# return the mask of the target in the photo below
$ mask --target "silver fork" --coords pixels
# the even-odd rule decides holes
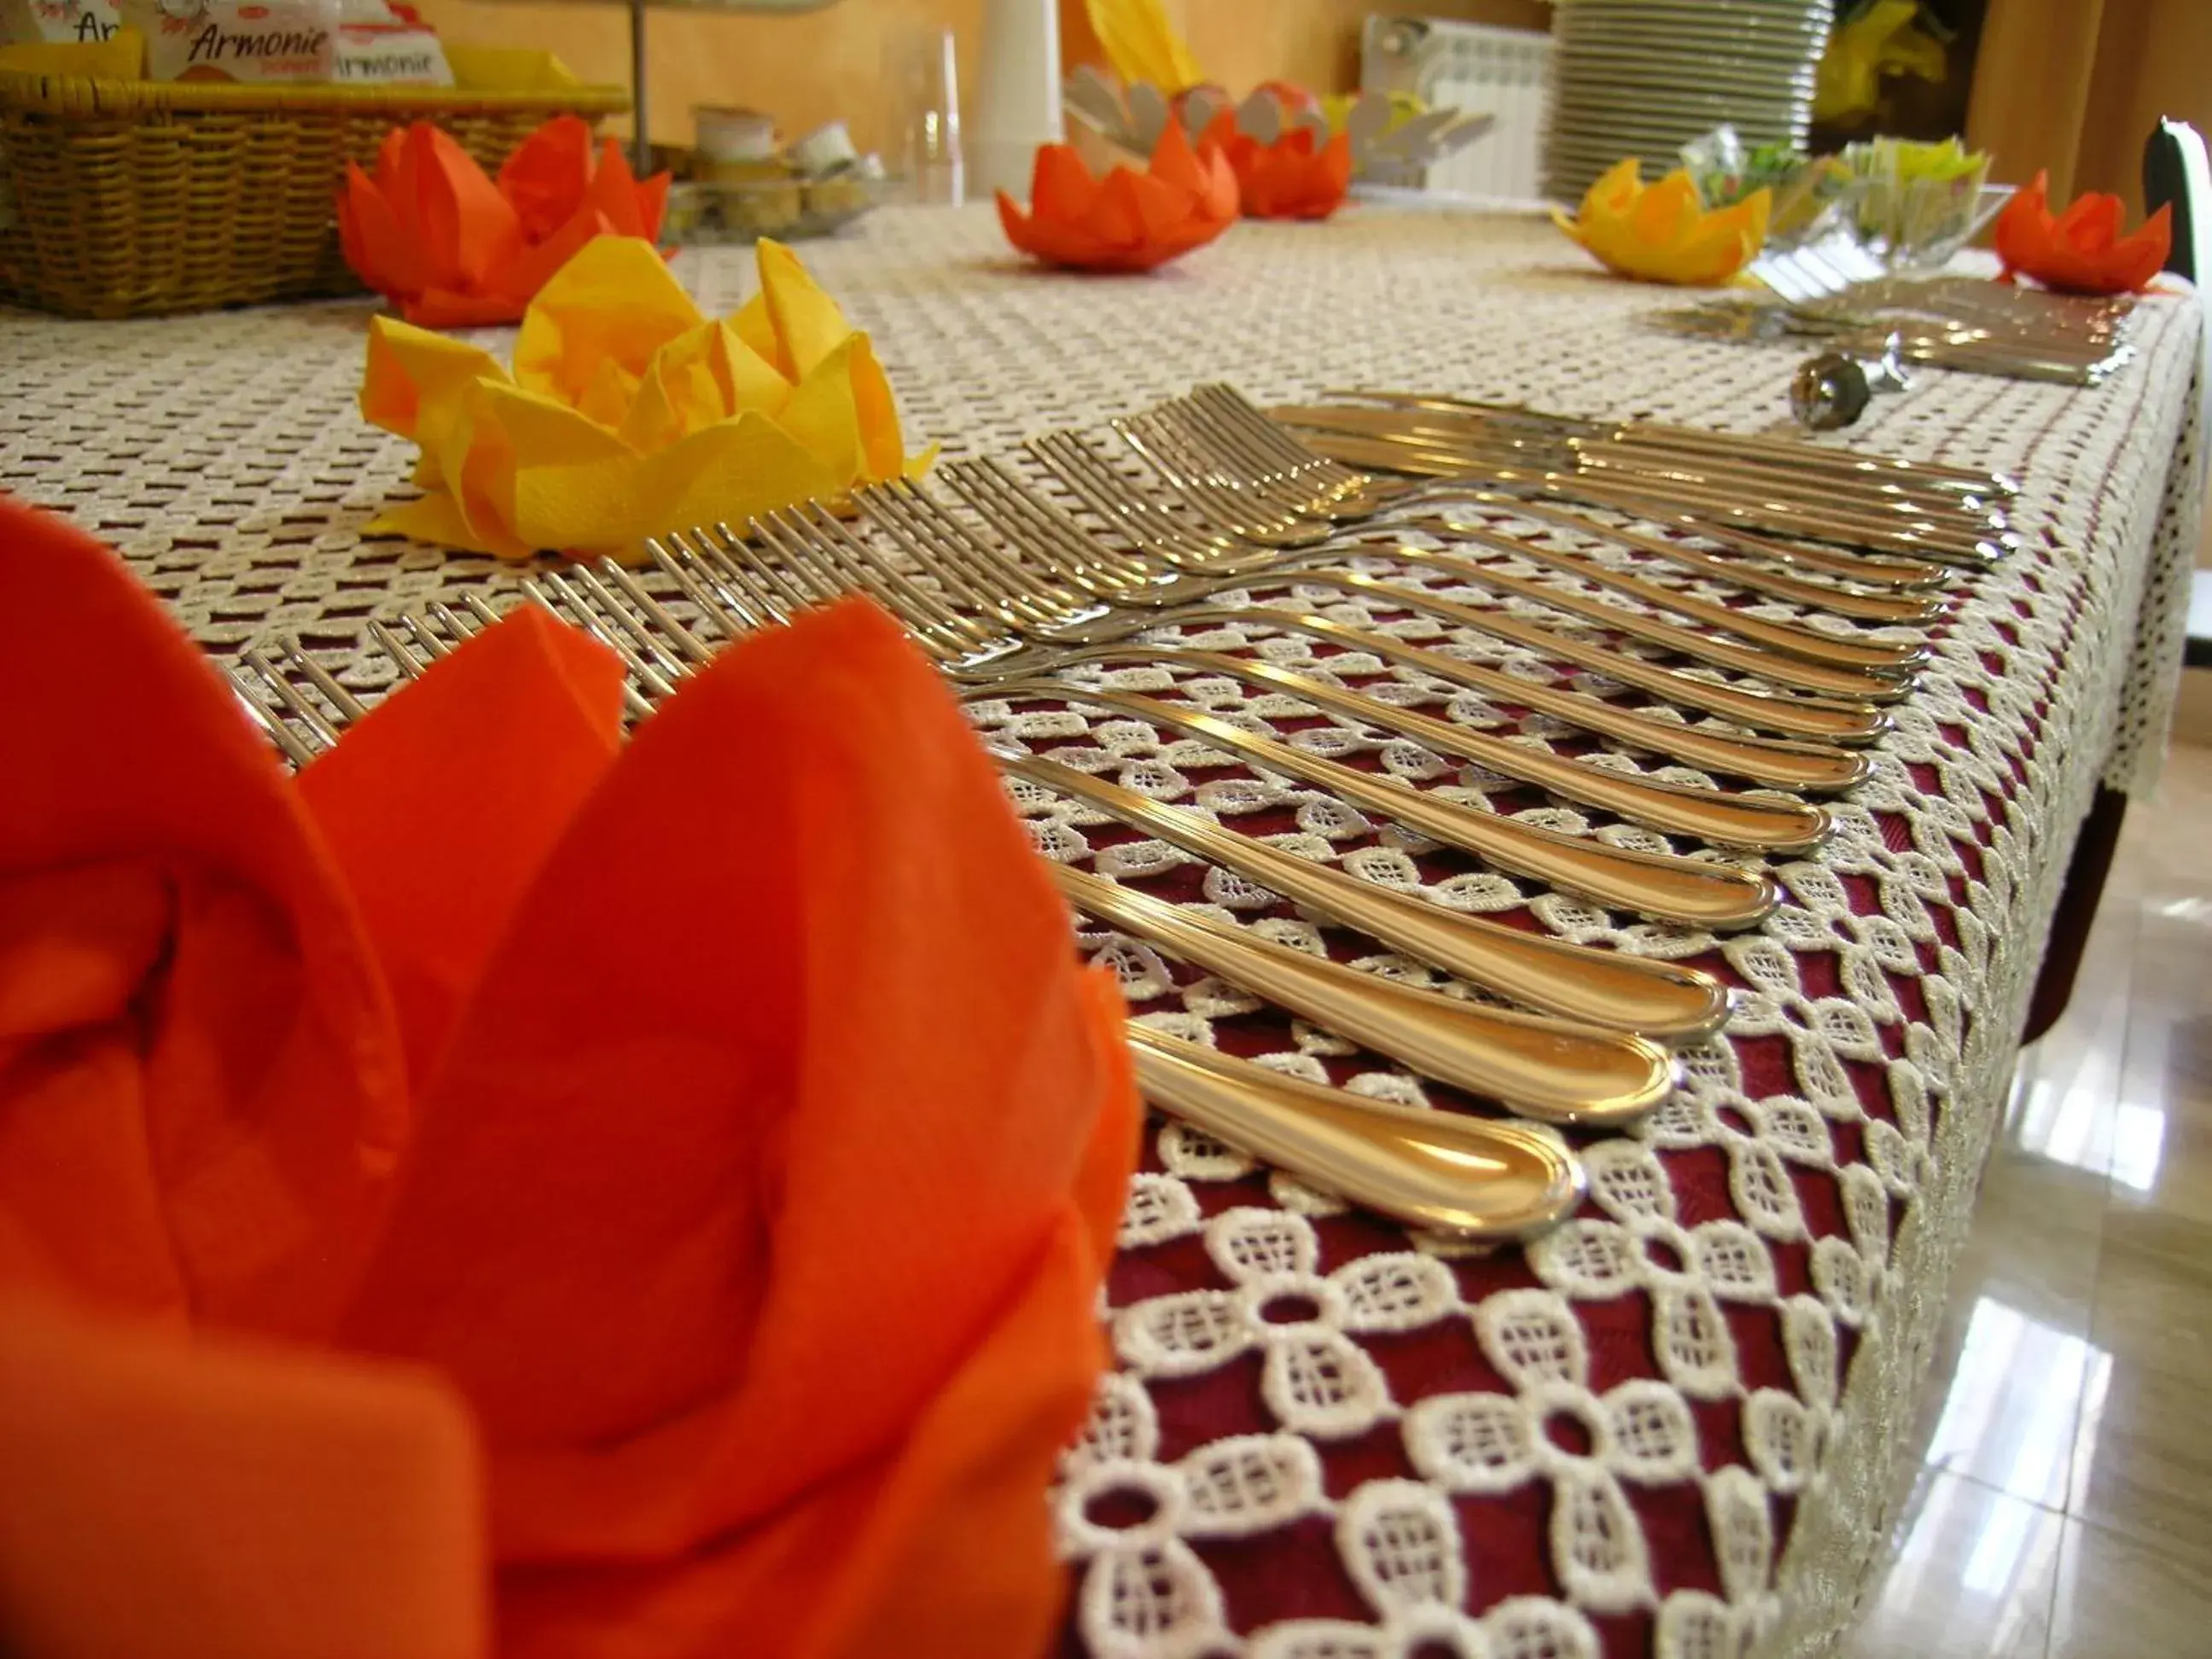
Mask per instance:
[[[1440,907],[1282,851],[1202,817],[1038,755],[994,746],[994,757],[1008,775],[1083,803],[1269,890],[1326,920],[1374,938],[1401,954],[1541,1012],[1675,1043],[1702,1042],[1725,1023],[1729,1001],[1724,987],[1697,969],[1561,941]],[[634,715],[653,707],[636,688],[648,680],[669,686],[710,659],[714,648],[668,612],[629,569],[603,560],[587,584],[562,578],[534,581],[534,601],[616,651],[631,672],[625,690]],[[248,654],[276,696],[318,745],[335,742],[338,726],[359,716],[362,708],[295,642],[284,667],[322,690],[320,707],[264,658]],[[369,631],[409,677],[497,614],[472,596],[465,619],[439,605],[441,629],[413,613],[403,619],[404,635],[373,621]],[[736,637],[758,624],[714,610],[718,637]],[[273,736],[295,764],[304,764],[313,750],[283,727]]]
[[[1451,1237],[1488,1241],[1524,1237],[1557,1224],[1577,1207],[1587,1184],[1579,1160],[1551,1134],[1524,1124],[1395,1105],[1303,1081],[1132,1022],[1125,1027],[1139,1089],[1155,1105],[1314,1184],[1388,1217]],[[282,666],[261,653],[232,671],[233,689],[247,713],[295,765],[304,765],[333,743],[362,708],[295,646]],[[410,678],[451,647],[435,631],[410,616],[406,640],[379,624],[376,636]],[[292,683],[286,668],[302,673],[330,702],[319,708]],[[456,637],[465,638],[483,620],[444,611]]]
[[[975,643],[984,629],[909,582],[901,605],[912,636],[956,684],[988,690],[998,696],[1085,702],[1199,739],[1267,773],[1297,781],[1496,866],[1606,905],[1677,924],[1725,930],[1753,925],[1771,911],[1779,892],[1765,874],[1659,853],[1645,853],[1532,826],[1457,805],[1390,778],[1358,770],[1244,729],[1203,710],[1129,691],[1079,685],[1036,674],[1008,680],[1004,665],[1009,659],[1040,661],[1036,650],[1007,635]],[[763,541],[782,556],[772,562],[751,553],[726,527],[665,538],[656,556],[702,609],[774,618],[832,599],[854,586],[877,593],[861,577],[872,567],[862,558],[849,580],[830,576],[848,531],[824,517],[820,544],[779,515],[779,522],[755,521]],[[901,592],[892,581],[879,594]]]
[[[1653,608],[1686,617],[1712,631],[1729,635],[1784,656],[1878,677],[1908,679],[1929,659],[1923,641],[1897,642],[1860,636],[1827,635],[1795,623],[1765,618],[1669,588],[1584,556],[1510,535],[1490,526],[1447,518],[1409,520],[1399,527],[1445,538],[1533,562],[1616,592]],[[1437,554],[1439,567],[1487,581],[1497,575],[1480,562]],[[1606,607],[1597,606],[1600,615],[1611,615]]]
[[[1489,490],[1470,483],[1452,492],[1452,501],[1493,507],[1687,568],[1708,579],[1853,622],[1913,624],[1935,620],[1947,612],[1948,602],[1941,595],[1881,592],[1772,572],[1741,558],[1733,559],[1598,522],[1582,512],[1535,499],[1531,492]],[[1338,518],[1317,507],[1312,491],[1300,489],[1257,442],[1198,393],[1164,402],[1150,414],[1178,434],[1187,453],[1234,477],[1247,477],[1285,513],[1350,534]],[[1482,542],[1499,531],[1446,517],[1414,515],[1413,505],[1382,513],[1363,513],[1355,522],[1373,532],[1415,529],[1443,540]],[[1847,562],[1834,556],[1840,570],[1814,559],[1815,567],[1863,582],[1869,573],[1864,557]],[[1596,582],[1606,580],[1611,568],[1582,555],[1570,555],[1573,569]],[[1946,579],[1940,567],[1926,566],[1889,573],[1932,586]],[[1796,632],[1767,641],[1781,649],[1802,648]],[[1278,437],[1291,441],[1279,422],[1260,415]],[[1525,538],[1509,538],[1518,549]]]
[[[1663,1099],[1674,1085],[1675,1069],[1664,1049],[1639,1035],[1450,997],[1358,970],[1254,935],[1237,925],[1162,901],[1093,874],[1056,864],[1047,866],[1065,899],[1088,915],[1452,1086],[1500,1101],[1522,1115],[1561,1124],[1607,1127],[1632,1121]],[[671,653],[637,649],[649,631],[606,582],[580,586],[540,578],[525,590],[565,620],[590,623],[599,638],[612,639],[633,672],[654,658],[687,675],[710,650],[662,607],[659,627],[679,629]]]
[[[1720,582],[1856,622],[1911,625],[1935,622],[1948,613],[1953,601],[1942,594],[1899,589],[1936,586],[1947,579],[1942,567],[1927,566],[1890,573],[1886,592],[1796,576],[1601,521],[1570,507],[1538,500],[1532,494],[1487,490],[1473,485],[1450,492],[1452,502],[1489,507],[1593,540],[1608,542]],[[1296,461],[1266,449],[1263,438],[1243,430],[1234,414],[1223,415],[1200,390],[1159,407],[1222,466],[1244,477],[1287,510],[1342,527],[1326,508],[1329,492],[1297,483]],[[1358,514],[1348,522],[1374,527],[1419,528],[1448,541],[1471,527],[1452,519],[1395,517],[1420,503],[1407,507]],[[1868,561],[1841,555],[1799,559],[1796,550],[1785,550],[1782,561],[1865,582]],[[1292,442],[1278,425],[1261,416],[1274,436]]]
[[[1490,489],[1523,488],[1554,498],[1683,525],[1704,535],[1713,526],[1850,548],[1884,556],[1980,569],[1996,562],[2017,544],[2012,531],[1957,531],[1942,525],[1901,519],[1893,523],[1867,514],[1759,494],[1580,464],[1565,466],[1510,445],[1449,442],[1408,434],[1390,435],[1351,429],[1330,415],[1300,419],[1305,441],[1317,451],[1369,470]],[[1285,419],[1297,411],[1275,411]]]
[[[1243,680],[1263,690],[1289,693],[1335,716],[1389,731],[1581,804],[1598,806],[1656,830],[1766,850],[1796,850],[1816,843],[1831,827],[1822,810],[1797,801],[1770,800],[1654,781],[1570,760],[1396,708],[1271,664],[1187,647],[1102,643],[1106,637],[1130,639],[1160,626],[1158,617],[1103,617],[1095,599],[1047,582],[994,549],[912,485],[869,487],[854,496],[862,510],[950,592],[958,609],[946,617],[864,538],[825,531],[833,521],[814,514],[817,556],[840,561],[842,579],[876,594],[912,627],[963,630],[973,649],[1011,633],[1036,647],[1060,648],[1048,665],[1021,656],[1008,659],[1004,672],[1021,678],[1089,662],[1120,661],[1186,666]],[[1034,536],[1034,526],[1016,525],[1016,537]]]
[[[1826,832],[1826,814],[1801,802],[1757,799],[1708,789],[1661,784],[1546,754],[1376,701],[1267,663],[1188,647],[1150,644],[1130,647],[1089,643],[1103,637],[1128,638],[1158,626],[1156,617],[1099,619],[1096,602],[1043,580],[990,546],[922,494],[905,485],[871,489],[855,499],[908,554],[953,591],[970,645],[981,647],[1000,629],[1043,647],[1060,647],[1055,668],[1103,659],[1180,665],[1239,678],[1264,690],[1285,692],[1339,717],[1388,730],[1586,805],[1596,805],[1662,831],[1691,835],[1723,844],[1786,850],[1810,844]],[[940,619],[917,614],[923,600],[872,548],[858,538],[846,538],[838,550],[851,556],[844,578],[876,593],[917,626],[941,625]],[[1008,671],[1028,677],[1026,660]]]
[[[1947,538],[1942,544],[1861,546],[1850,554],[1825,547],[1817,527],[1805,542],[1776,542],[1728,497],[1693,507],[1653,483],[1602,480],[1573,473],[1506,466],[1474,477],[1464,463],[1408,464],[1417,452],[1373,439],[1340,434],[1293,437],[1282,423],[1224,385],[1201,386],[1188,401],[1203,404],[1216,422],[1273,458],[1270,473],[1279,489],[1302,483],[1310,491],[1305,509],[1335,522],[1355,521],[1435,501],[1457,500],[1470,490],[1516,499],[1537,495],[1567,507],[1595,507],[1677,526],[1729,550],[1846,576],[1854,580],[1895,586],[1922,586],[1936,578],[1928,562],[1980,564],[2005,550],[2000,541],[1982,548],[1978,537]],[[1359,393],[1376,399],[1413,398],[1413,394]],[[1816,458],[1803,464],[1820,471],[1820,447],[1811,447]],[[1784,525],[1784,534],[1802,531],[1800,521]],[[1984,488],[1994,481],[1979,474]]]
[[[1461,480],[1448,483],[1389,480],[1346,467],[1302,443],[1285,427],[1225,385],[1200,386],[1178,404],[1202,420],[1209,447],[1231,456],[1231,466],[1254,469],[1287,504],[1333,522],[1358,523],[1437,502],[1469,499],[1503,505],[1589,533],[1619,538],[1620,526],[1597,520],[1571,501],[1545,500],[1538,489]],[[1892,590],[1939,586],[1952,579],[1948,567],[1771,539],[1698,520],[1678,509],[1636,512],[1636,518],[1674,523],[1730,553]]]
[[[2002,537],[2007,528],[2002,511],[1976,496],[1888,479],[1863,483],[1801,459],[1789,470],[1747,465],[1714,472],[1695,452],[1623,442],[1617,433],[1590,438],[1554,433],[1548,416],[1522,419],[1507,411],[1417,405],[1333,403],[1285,405],[1259,417],[1273,425],[1468,455],[1468,462],[1443,489],[1482,492],[1481,466],[1486,461],[1528,471],[1528,479],[1497,486],[1499,497],[1527,496],[1542,477],[1596,480],[1611,487],[1656,495],[1681,492],[1686,500],[1717,500],[1830,515],[1838,526],[1882,537],[1903,530],[1969,544],[1980,537]],[[1206,396],[1195,392],[1158,404],[1146,415],[1188,467],[1217,466],[1224,479],[1244,481],[1253,457],[1238,445],[1244,434]],[[1337,524],[1346,514],[1285,497],[1283,482],[1260,487],[1279,506],[1298,516]]]
[[[1445,412],[1424,412],[1354,404],[1279,405],[1264,417],[1297,428],[1308,444],[1326,449],[1339,441],[1364,444],[1378,457],[1413,459],[1395,470],[1433,474],[1446,489],[1473,487],[1572,496],[1596,489],[1680,501],[1708,514],[1745,521],[1746,502],[1778,515],[1777,523],[1796,532],[1815,527],[1829,538],[1886,551],[1898,537],[1916,538],[1961,558],[1978,558],[1977,542],[2003,531],[2002,517],[1963,513],[1954,501],[1901,495],[1867,503],[1831,495],[1810,495],[1804,483],[1746,474],[1711,477],[1693,462],[1666,454],[1648,468],[1626,462],[1617,449]],[[1188,475],[1203,477],[1219,435],[1194,399],[1177,399],[1146,412],[1146,437]],[[1219,469],[1215,482],[1242,484],[1243,473],[1234,466]],[[1276,526],[1285,535],[1296,530],[1294,522]],[[1334,523],[1341,510],[1317,515]]]
[[[1333,587],[1455,623],[1583,668],[1682,708],[1712,714],[1758,732],[1819,742],[1858,744],[1871,742],[1889,728],[1888,717],[1872,702],[1844,703],[1703,679],[1496,609],[1461,604],[1405,583],[1320,562],[1335,555],[1269,554],[1243,547],[1221,532],[1178,518],[1162,501],[1135,488],[1076,434],[1062,433],[1033,441],[1030,451],[1111,531],[1140,550],[1183,571],[1243,577],[1270,574],[1280,581]],[[1418,565],[1421,554],[1394,549],[1389,557]]]
[[[1202,818],[1038,756],[997,750],[994,754],[1008,773],[1083,802],[1446,972],[1547,1012],[1679,1042],[1701,1041],[1725,1019],[1726,997],[1715,981],[1693,970],[1551,940],[1478,918],[1447,912],[1281,852]],[[638,670],[653,668],[643,650],[678,676],[709,659],[714,648],[659,606],[626,569],[605,561],[600,570],[631,602],[625,606],[602,586],[611,623],[602,622],[580,594],[541,588],[538,597],[563,617],[590,627]],[[803,605],[754,584],[752,574],[710,552],[724,538],[696,531],[653,544],[655,559],[724,639],[782,622]],[[1184,709],[1129,694],[1085,692],[1051,682],[1037,682],[1035,695],[1070,696],[1168,724]],[[1291,750],[1291,763],[1310,763],[1304,781],[1326,785],[1333,764]],[[961,691],[970,701],[989,697],[998,687],[989,681]],[[661,650],[657,635],[677,646],[673,656]]]
[[[1586,466],[1662,486],[1679,482],[1755,496],[1776,495],[1807,506],[1830,507],[1840,503],[1854,513],[1929,520],[1953,529],[1987,532],[2005,530],[2004,491],[1994,476],[1926,471],[1912,462],[1869,467],[1856,455],[1784,439],[1729,440],[1686,428],[1570,420],[1524,409],[1388,392],[1332,393],[1316,412],[1364,416],[1364,430],[1427,432],[1478,443],[1521,447],[1528,456],[1571,466]]]
[[[1989,471],[1854,449],[1839,449],[1808,442],[1800,436],[1729,433],[1645,420],[1619,422],[1583,420],[1540,412],[1523,406],[1420,392],[1370,388],[1334,388],[1322,394],[1332,399],[1352,398],[1390,406],[1469,413],[1572,437],[1638,446],[1650,452],[1724,456],[1735,461],[1792,474],[1820,473],[1853,481],[1899,483],[1932,495],[1949,494],[1984,500],[2007,500],[2021,493],[2017,480]]]
[[[1613,474],[1635,487],[1668,488],[1683,483],[1720,493],[1795,501],[1799,506],[1869,514],[1876,522],[1893,515],[1927,519],[1953,530],[1989,532],[2007,529],[2001,502],[2017,488],[1991,475],[1887,459],[1879,461],[1796,440],[1736,437],[1678,427],[1574,420],[1514,406],[1407,392],[1363,390],[1328,392],[1324,405],[1291,405],[1274,416],[1309,423],[1316,417],[1350,416],[1343,429],[1384,434],[1425,432],[1482,445],[1516,447],[1531,460],[1574,470],[1587,468]]]
[[[1182,809],[1168,806],[1039,756],[1008,752],[994,750],[1004,770],[1050,790],[1071,796],[1411,956],[1500,994],[1566,1018],[1680,1042],[1701,1041],[1725,1018],[1726,994],[1710,976],[1665,964],[1547,939],[1478,918],[1449,913],[1276,850]],[[677,678],[710,659],[716,647],[666,611],[621,566],[602,561],[599,610],[574,589],[539,586],[535,597],[566,618],[589,627],[639,672],[656,664]],[[653,544],[654,557],[723,641],[784,622],[807,605],[758,581],[753,571],[710,551],[726,538],[698,531]],[[1184,710],[1132,694],[1083,693],[1054,682],[1036,682],[1034,695],[1077,697],[1142,718]],[[1334,765],[1289,750],[1292,763],[1312,762],[1306,781],[1324,781]],[[999,687],[989,682],[961,693],[970,701],[988,697]]]
[[[1395,457],[1403,471],[1455,479],[1492,477],[1565,495],[1601,493],[1672,501],[1711,518],[1878,552],[1935,558],[1968,568],[1984,567],[2019,545],[2001,510],[1988,507],[1972,514],[1905,496],[1866,500],[1819,493],[1812,479],[1780,484],[1765,478],[1709,473],[1686,461],[1650,470],[1626,464],[1618,447],[1574,442],[1562,448],[1542,438],[1479,427],[1466,431],[1363,405],[1285,405],[1270,411],[1273,418],[1296,425],[1323,447],[1359,443],[1379,461]]]
[[[1507,575],[1480,562],[1446,551],[1393,548],[1392,556],[1560,610],[1683,655],[1800,690],[1879,702],[1904,695],[1899,681],[1925,658],[1921,647],[1826,635],[1798,623],[1765,620],[1625,575],[1595,560],[1500,537],[1494,530],[1429,517],[1349,538],[1353,546],[1412,531],[1533,559],[1698,623],[1701,628],[1734,636],[1738,644],[1570,592]],[[1206,449],[1177,423],[1171,405],[1111,422],[1114,429],[1200,514],[1231,537],[1291,550],[1345,550],[1346,532],[1273,505],[1259,506],[1257,493],[1231,489]]]
[[[936,476],[978,516],[1053,579],[1119,608],[1160,611],[1162,623],[1254,625],[1299,634],[1382,658],[1511,705],[1528,708],[1638,749],[1770,787],[1797,793],[1830,793],[1857,787],[1872,771],[1865,757],[1823,745],[1737,737],[1652,718],[1583,692],[1544,685],[1298,609],[1209,605],[1210,599],[1295,581],[1295,573],[1276,577],[1205,576],[1182,573],[1138,553],[1109,547],[1058,505],[1018,481],[996,459],[944,462]]]

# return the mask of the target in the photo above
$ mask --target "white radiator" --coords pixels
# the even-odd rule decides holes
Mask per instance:
[[[1469,146],[1429,167],[1376,173],[1374,182],[1479,197],[1529,200],[1541,197],[1540,151],[1550,94],[1553,44],[1549,33],[1436,18],[1375,14],[1367,17],[1363,35],[1362,90],[1372,93],[1414,93],[1434,107],[1453,107],[1496,117],[1496,126]]]

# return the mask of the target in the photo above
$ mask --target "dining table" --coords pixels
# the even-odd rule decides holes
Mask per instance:
[[[2154,787],[2173,695],[2203,487],[2203,340],[2194,294],[2148,295],[2130,319],[2131,360],[2095,387],[1923,369],[1826,443],[2010,477],[2014,551],[1954,581],[1962,602],[1928,632],[1929,657],[1817,849],[1766,859],[1784,899],[1761,924],[1727,934],[1641,921],[1524,881],[1180,732],[1081,701],[1084,685],[1178,698],[1300,748],[1539,826],[1755,868],[1762,860],[1641,830],[1393,735],[1327,720],[1291,695],[1182,665],[1092,665],[1066,701],[973,700],[983,735],[1201,813],[1372,883],[1562,939],[1705,968],[1734,991],[1726,1030],[1685,1053],[1680,1086],[1624,1133],[1577,1133],[1589,1193],[1567,1222],[1525,1243],[1476,1249],[1384,1222],[1165,1115],[1150,1119],[1100,1310],[1113,1360],[1048,1498],[1068,1589],[1060,1650],[1095,1659],[1608,1659],[1820,1654],[1849,1626],[1908,1492],[1899,1474],[2078,830],[2100,788],[2140,797]],[[1020,460],[1023,441],[1059,427],[1090,430],[1202,382],[1225,381],[1262,406],[1349,388],[1413,388],[1586,417],[1788,434],[1791,349],[1684,338],[1652,324],[1676,295],[1605,275],[1538,215],[1356,202],[1325,223],[1247,222],[1182,261],[1141,276],[1054,272],[1014,255],[989,204],[885,208],[800,252],[884,363],[910,447]],[[473,594],[504,608],[532,566],[443,550],[367,526],[410,486],[410,446],[367,424],[357,407],[372,296],[161,318],[88,322],[0,311],[0,489],[64,514],[110,544],[216,659],[293,641],[366,702],[399,678],[368,625]],[[1442,1110],[1487,1109],[1091,921],[1075,946],[1115,972],[1137,1020],[1358,1094]],[[1236,920],[1272,939],[1432,985],[1443,978],[1322,927],[1269,892],[1042,787],[1008,787],[1042,854]],[[1182,641],[1293,667],[1540,750],[1590,755],[1591,742],[1560,723],[1265,622],[1186,625]],[[1528,679],[1650,701],[1503,640],[1339,590],[1310,608]],[[690,246],[671,263],[705,311],[734,310],[754,283],[750,248]],[[1723,579],[1525,524],[1518,529],[1716,603],[1746,604]],[[1428,570],[1433,592],[1527,616],[1546,607]],[[1600,763],[1667,782],[1711,783],[1687,764],[1617,751]],[[1506,561],[1531,582],[1597,594],[1547,564]]]

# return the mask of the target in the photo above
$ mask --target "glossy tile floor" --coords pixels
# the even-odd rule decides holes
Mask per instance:
[[[2205,1659],[2212,1655],[2212,747],[2176,745],[2158,799],[2133,806],[2071,1005],[2063,1020],[2023,1059],[1961,1265],[1915,1446],[1922,1450],[1888,1569],[1844,1659]]]

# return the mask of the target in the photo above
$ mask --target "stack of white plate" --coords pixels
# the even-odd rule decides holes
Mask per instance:
[[[1554,21],[1553,90],[1545,153],[1545,188],[1555,198],[1575,203],[1599,174],[1627,155],[1642,157],[1647,179],[1675,166],[1678,147],[1724,123],[1733,125],[1747,145],[1781,142],[1802,144],[1810,123],[1815,70],[1832,23],[1830,0],[1559,0]]]

